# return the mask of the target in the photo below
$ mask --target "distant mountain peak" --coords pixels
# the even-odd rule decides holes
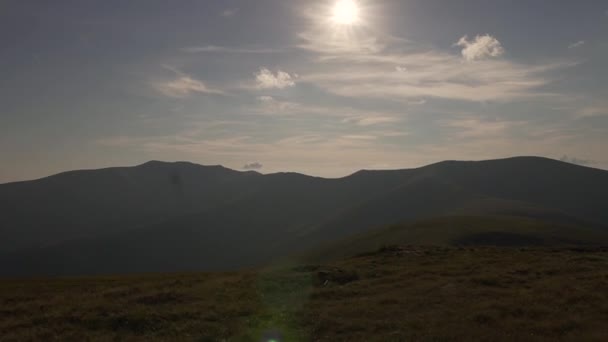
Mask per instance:
[[[186,167],[194,167],[210,169],[218,169],[233,170],[225,167],[221,165],[204,165],[186,161],[179,161],[171,162],[152,160],[145,163],[139,165],[136,167],[144,167],[142,168],[151,167],[163,167],[172,166],[181,167],[179,166]]]

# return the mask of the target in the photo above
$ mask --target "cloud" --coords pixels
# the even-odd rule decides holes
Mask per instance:
[[[429,51],[421,53],[369,55],[336,55],[332,60],[322,60],[308,70],[303,69],[299,82],[311,84],[333,94],[346,97],[379,99],[407,103],[427,98],[437,98],[477,102],[496,101],[502,102],[528,98],[555,95],[547,92],[542,93],[539,89],[553,81],[544,74],[549,72],[575,65],[569,62],[558,62],[542,65],[524,65],[502,60],[487,60],[474,63],[463,63],[460,57],[436,51]],[[407,74],[392,71],[396,62],[408,66]]]
[[[453,130],[451,137],[459,139],[499,139],[507,135],[509,129],[526,124],[525,122],[515,121],[501,121],[485,120],[481,118],[474,117],[468,116],[470,117],[463,117],[441,120],[438,123],[442,126]]]
[[[317,28],[311,30],[305,31],[298,34],[300,41],[296,47],[305,50],[323,54],[350,53],[376,53],[380,52],[386,48],[386,42],[381,41],[376,37],[369,35],[361,35],[355,38],[347,34],[331,34],[322,29]]]
[[[423,105],[427,103],[427,100],[425,99],[419,99],[421,100],[416,100],[408,101],[408,104],[411,105]]]
[[[225,9],[225,10],[221,12],[221,16],[227,18],[235,16],[239,11],[239,8],[233,8],[231,9]]]
[[[275,114],[286,115],[291,115],[305,110],[299,104],[291,102],[278,100],[271,96],[264,95],[262,96],[258,96],[256,99],[259,105],[258,110],[255,112],[258,114],[277,115]]]
[[[570,157],[566,155],[565,155],[561,158],[560,159],[561,161],[573,164],[575,164],[583,166],[590,165],[594,164],[594,161],[576,158],[574,157]]]
[[[248,163],[243,166],[242,168],[246,170],[259,170],[263,168],[263,164],[262,164],[258,162],[251,162],[253,163]]]
[[[180,49],[185,52],[194,53],[229,53],[252,54],[260,54],[275,53],[283,51],[278,49],[252,48],[240,48],[219,46],[211,45],[205,46],[193,46]]]
[[[596,117],[608,117],[608,100],[596,100],[588,98],[582,98],[578,101],[571,101],[558,109],[571,113],[571,117],[576,120],[589,118]]]
[[[294,77],[288,73],[283,71],[279,70],[275,74],[267,68],[262,67],[255,75],[256,80],[257,84],[257,88],[262,89],[282,89],[295,86]]]
[[[312,104],[307,104],[279,99],[268,95],[256,96],[257,105],[251,113],[262,115],[278,115],[287,116],[300,115],[309,117],[314,115],[317,116],[321,116],[325,118],[330,117],[347,117],[351,116],[355,113],[362,117],[365,117],[364,113],[359,113],[359,111],[348,107],[343,107],[323,106]]]
[[[469,40],[465,34],[455,45],[463,48],[461,54],[468,61],[473,61],[485,59],[492,57],[498,57],[503,55],[505,51],[501,43],[494,37],[486,34],[482,36],[478,35],[473,40]]]
[[[194,93],[205,94],[224,94],[223,91],[209,87],[202,81],[195,78],[181,71],[176,67],[169,65],[162,65],[162,68],[167,70],[175,74],[175,78],[169,79],[162,81],[153,82],[152,87],[156,89],[160,93],[166,96],[176,98],[186,98]]]
[[[354,123],[359,126],[369,126],[385,124],[399,122],[401,118],[390,116],[360,116],[356,117],[352,117],[346,118],[341,121],[344,123]]]
[[[568,48],[568,49],[572,49],[580,47],[584,45],[585,43],[585,41],[583,40],[579,40],[581,41],[578,41],[569,45]]]
[[[548,91],[546,86],[554,81],[550,74],[578,64],[567,60],[533,64],[519,63],[496,57],[503,55],[505,51],[500,42],[490,35],[478,36],[474,39],[463,37],[456,45],[462,46],[462,53],[458,55],[396,37],[362,29],[342,35],[327,29],[323,32],[313,21],[312,28],[299,34],[300,41],[297,47],[310,53],[311,57],[308,64],[300,65],[298,83],[311,85],[333,95],[364,99],[373,99],[410,104],[414,101],[432,98],[477,102],[505,102],[532,98],[553,97],[557,94]],[[463,64],[463,59],[476,62]]]
[[[209,94],[223,94],[223,92],[219,90],[209,88],[201,81],[186,75],[178,77],[177,79],[159,83],[154,85],[157,90],[165,96],[177,98],[184,98],[194,93]]]

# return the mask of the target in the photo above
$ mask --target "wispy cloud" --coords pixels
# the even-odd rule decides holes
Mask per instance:
[[[597,102],[596,103],[586,104],[578,107],[574,109],[574,118],[579,119],[592,117],[603,116],[608,116],[608,102],[605,103]]]
[[[537,90],[551,82],[551,78],[547,77],[545,73],[570,66],[572,63],[565,62],[534,66],[523,65],[501,60],[490,60],[473,63],[462,63],[459,57],[436,51],[430,51],[425,53],[403,54],[386,54],[379,56],[357,56],[351,55],[335,56],[334,60],[322,62],[307,72],[303,72],[300,81],[313,84],[331,93],[348,97],[371,98],[404,102],[418,101],[422,98],[438,98],[478,102],[491,101],[503,101],[542,96],[543,92]],[[398,63],[408,65],[408,73],[401,73],[392,71],[386,67]]]
[[[259,170],[263,168],[263,164],[262,164],[258,162],[253,162],[245,164],[242,168],[245,170]]]
[[[458,117],[452,119],[442,120],[438,121],[440,125],[456,130],[450,137],[458,139],[498,139],[505,136],[508,132],[508,130],[521,125],[525,125],[525,122],[515,121],[509,121],[487,120],[477,117]]]
[[[279,70],[275,73],[266,68],[262,67],[255,75],[256,82],[259,89],[282,89],[295,86],[295,77],[288,73],[281,70]]]
[[[295,103],[287,101],[278,100],[271,96],[265,95],[256,97],[259,107],[254,111],[256,114],[271,115],[292,115],[304,111],[300,104]]]
[[[455,45],[463,48],[461,52],[462,56],[468,61],[473,61],[502,56],[506,52],[502,45],[497,39],[490,35],[477,35],[474,39],[470,40],[465,34]]]
[[[223,94],[223,92],[219,90],[210,88],[201,81],[188,76],[181,76],[176,79],[171,80],[154,84],[154,87],[165,96],[177,98],[184,98],[194,93],[209,94]]]
[[[231,8],[223,10],[220,14],[222,17],[226,17],[227,18],[235,16],[239,11],[239,8]]]
[[[371,126],[385,124],[395,123],[401,121],[401,118],[393,116],[385,116],[378,115],[374,116],[361,116],[344,118],[342,122],[347,123],[354,123],[359,126]]]
[[[567,155],[565,155],[560,158],[561,161],[569,163],[574,164],[585,166],[589,165],[594,164],[594,161],[589,160],[585,159],[581,159],[574,157],[570,157]]]
[[[158,81],[151,82],[151,86],[157,91],[166,96],[176,98],[184,98],[196,93],[201,94],[210,94],[221,95],[225,94],[222,90],[209,87],[202,81],[195,78],[181,71],[176,67],[169,65],[162,65],[162,68],[173,73],[174,77]]]
[[[265,54],[282,52],[283,50],[278,49],[260,48],[250,48],[230,47],[211,45],[204,46],[193,46],[180,49],[185,52],[194,53],[226,53],[249,54]]]
[[[497,39],[489,35],[480,35],[471,40],[464,35],[456,45],[462,47],[460,56],[441,50],[418,45],[407,40],[387,35],[379,36],[374,32],[364,30],[342,35],[324,32],[316,24],[312,28],[300,33],[298,48],[310,52],[313,58],[310,65],[300,67],[301,76],[298,82],[311,84],[332,94],[347,97],[378,99],[408,103],[427,98],[436,98],[476,102],[499,101],[510,101],[527,98],[554,95],[541,90],[552,81],[550,73],[576,64],[566,61],[532,65],[517,63],[499,57],[504,55],[505,49]]]
[[[585,43],[585,41],[583,40],[579,40],[581,41],[578,41],[569,45],[568,48],[568,49],[572,49],[580,47],[584,45]]]

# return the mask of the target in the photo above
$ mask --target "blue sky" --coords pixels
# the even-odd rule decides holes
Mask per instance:
[[[344,176],[357,170],[415,167],[446,159],[476,160],[521,155],[540,155],[608,169],[608,67],[608,1],[493,0],[389,0],[383,1],[355,0],[358,13],[351,23],[336,20],[336,0],[308,1],[262,0],[251,1],[67,0],[46,1],[0,0],[0,182],[37,178],[64,170],[138,164],[150,160],[186,160],[203,164],[221,164],[235,169],[252,168],[264,172],[293,171],[328,177]]]

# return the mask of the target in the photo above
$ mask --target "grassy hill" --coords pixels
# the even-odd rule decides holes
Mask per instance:
[[[5,341],[73,340],[84,341],[174,341],[425,341],[448,340],[505,341],[605,340],[608,333],[608,250],[597,248],[518,248],[392,247],[376,252],[319,265],[292,265],[233,273],[199,273],[39,279],[6,279],[0,282],[0,340]]]
[[[304,260],[317,262],[338,259],[377,250],[383,247],[393,245],[442,246],[491,246],[506,247],[563,246],[608,246],[608,231],[572,224],[558,223],[534,218],[510,216],[445,216],[408,223],[398,224],[375,229],[344,239],[325,244],[300,256]]]

